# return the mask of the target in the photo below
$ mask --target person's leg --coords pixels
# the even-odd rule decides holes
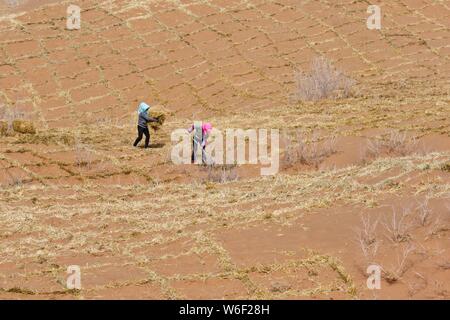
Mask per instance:
[[[143,127],[142,129],[139,125],[138,128],[138,136],[135,141],[133,145],[135,147],[137,146],[142,139],[143,135]]]
[[[145,148],[149,148],[150,138],[150,133],[148,128],[147,128],[145,129],[144,129],[143,133],[144,133],[146,138],[145,139]]]
[[[196,143],[195,139],[193,139],[192,157],[191,158],[192,163],[195,163],[197,155],[196,156],[197,150],[197,141]]]
[[[208,160],[206,152],[206,147],[205,145],[202,149],[202,163],[206,165],[208,165],[209,164],[207,160]]]

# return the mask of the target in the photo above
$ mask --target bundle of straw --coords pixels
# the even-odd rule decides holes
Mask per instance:
[[[0,136],[3,136],[7,134],[8,130],[8,122],[6,121],[0,121]]]
[[[156,131],[160,129],[164,123],[166,119],[166,118],[169,113],[163,106],[157,105],[158,106],[153,106],[151,107],[149,112],[149,116],[158,120],[158,122],[151,122],[150,125],[151,128]]]
[[[30,134],[35,134],[36,132],[36,130],[33,123],[31,121],[25,120],[15,120],[12,122],[12,126],[14,131],[19,133]]]

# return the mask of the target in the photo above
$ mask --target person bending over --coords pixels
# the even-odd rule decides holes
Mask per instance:
[[[211,124],[209,123],[195,122],[188,130],[189,134],[194,131],[193,140],[193,146],[192,151],[191,162],[194,163],[197,161],[197,149],[202,148],[202,164],[208,164],[208,157],[206,153],[206,146],[208,137],[213,128]]]

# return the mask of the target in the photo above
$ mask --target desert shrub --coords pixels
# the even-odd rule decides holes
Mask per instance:
[[[416,217],[418,221],[419,225],[424,226],[428,225],[433,215],[432,209],[429,206],[429,198],[426,198],[417,206],[416,211]]]
[[[377,253],[379,248],[380,242],[377,238],[376,234],[376,230],[379,222],[379,220],[372,221],[369,215],[361,215],[361,227],[357,231],[357,242],[360,246],[363,255],[367,261],[372,262],[375,257]]]
[[[75,164],[79,167],[84,167],[89,169],[91,166],[93,161],[93,157],[91,151],[88,150],[87,146],[84,145],[79,142],[76,142],[74,151],[75,153]]]
[[[223,183],[231,181],[235,181],[239,179],[238,174],[235,165],[208,165],[206,166],[207,174],[206,181],[211,182]]]
[[[427,233],[427,239],[431,238],[432,237],[437,236],[441,233],[446,232],[450,230],[450,226],[444,221],[441,215],[437,217],[436,217],[430,225],[430,227]]]
[[[370,158],[377,158],[383,155],[404,156],[411,154],[417,153],[421,152],[418,141],[415,137],[409,137],[406,133],[402,133],[398,131],[394,130],[390,131],[387,137],[376,137],[368,140],[366,150],[363,159]]]
[[[323,57],[319,57],[314,59],[311,65],[311,69],[309,75],[303,72],[297,71],[295,75],[296,85],[296,91],[293,97],[298,101],[315,101],[330,98],[349,97],[352,92],[352,87],[354,86],[355,82],[333,66],[330,61]]]
[[[414,253],[416,249],[414,245],[410,243],[408,243],[402,247],[399,247],[397,253],[397,260],[393,266],[389,269],[383,268],[383,272],[382,274],[384,279],[389,283],[394,283],[401,279],[402,277],[411,266],[411,262],[409,260],[410,255]]]
[[[296,131],[295,142],[292,137],[285,132],[283,135],[283,143],[285,146],[283,161],[283,165],[290,166],[298,163],[306,165],[311,165],[317,168],[319,164],[331,155],[337,152],[336,147],[336,139],[335,135],[326,141],[321,142],[318,134],[313,134],[311,141],[307,142],[305,137],[300,131]]]
[[[437,236],[441,233],[446,232],[450,230],[450,226],[448,223],[448,221],[450,217],[450,206],[448,203],[446,206],[446,210],[444,210],[444,214],[433,214],[430,209],[430,213],[431,219],[429,216],[426,221],[429,225],[429,229],[427,233],[427,239],[432,237]]]
[[[418,144],[416,138],[407,136],[406,133],[401,133],[397,131],[391,131],[387,140],[385,140],[384,146],[387,150],[388,153],[395,154],[403,156],[414,152]]]
[[[410,233],[412,226],[411,222],[409,218],[411,214],[410,210],[404,208],[400,213],[393,207],[390,218],[386,218],[383,224],[385,228],[387,237],[393,242],[396,243],[405,242],[409,241],[411,237]]]

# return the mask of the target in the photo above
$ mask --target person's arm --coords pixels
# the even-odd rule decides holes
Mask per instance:
[[[142,117],[147,121],[145,122],[157,122],[159,121],[155,118],[149,117],[148,114],[144,113],[142,113]]]
[[[189,134],[190,133],[194,130],[194,125],[192,125],[188,130]]]

